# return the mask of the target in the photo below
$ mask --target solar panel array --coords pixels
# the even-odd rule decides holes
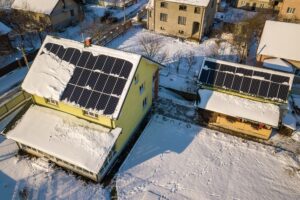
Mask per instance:
[[[90,52],[84,51],[80,52],[78,49],[72,48],[64,48],[63,46],[52,43],[45,44],[46,51],[42,53],[51,53],[64,61],[76,65],[73,74],[66,87],[62,95],[60,100],[66,100],[70,102],[74,102],[87,109],[91,109],[101,111],[106,115],[113,114],[119,101],[120,96],[123,91],[128,78],[133,66],[132,63],[125,60],[104,55],[95,56]]]
[[[271,99],[276,99],[280,101],[286,101],[288,96],[289,89],[289,85],[290,77],[271,73],[262,72],[257,70],[253,70],[240,67],[236,67],[224,64],[222,64],[206,60],[204,64],[205,67],[201,70],[201,73],[199,77],[199,82],[206,85],[233,90],[237,92],[244,93],[252,96],[256,96]]]

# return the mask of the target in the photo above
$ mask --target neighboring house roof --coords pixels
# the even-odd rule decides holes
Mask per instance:
[[[10,28],[1,22],[0,23],[0,35],[3,35],[7,34],[12,31],[11,28]]]
[[[55,7],[59,1],[60,0],[15,0],[11,7],[14,9],[19,10],[28,11],[50,15]]]
[[[266,21],[265,25],[259,45],[257,51],[257,55],[265,55],[289,60],[300,61],[300,53],[299,49],[300,43],[300,24],[282,22],[274,21]]]
[[[193,5],[198,6],[204,6],[204,7],[208,6],[208,5],[210,1],[211,0],[164,0],[167,2],[171,2],[185,4]],[[150,0],[147,5],[148,10],[149,9],[154,7],[154,0]]]
[[[251,100],[215,91],[203,89],[199,89],[198,93],[200,97],[200,101],[197,106],[200,108],[211,111],[219,113],[238,118],[240,118],[266,124],[274,127],[278,127],[279,120],[280,114],[279,106],[269,103],[264,103]]]
[[[270,59],[265,59],[263,63],[263,65],[264,67],[272,69],[286,72],[293,73],[294,71],[293,67],[288,63],[285,61],[279,58],[272,58]]]
[[[121,128],[116,128],[112,130],[61,112],[35,105],[32,105],[17,124],[15,128],[8,132],[7,137],[21,143],[34,148],[68,162],[72,164],[94,173],[98,173],[115,142],[121,132]]]
[[[65,39],[60,39],[49,36],[47,36],[28,73],[21,87],[29,93],[46,98],[50,98],[57,101],[63,101],[69,104],[98,113],[115,119],[118,118],[122,106],[141,58],[141,56],[134,54],[99,46],[92,45],[86,49],[82,43]]]

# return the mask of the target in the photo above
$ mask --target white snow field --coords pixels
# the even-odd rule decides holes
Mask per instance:
[[[282,151],[277,151],[272,147],[249,141],[197,126],[188,124],[158,115],[154,115],[151,120],[120,169],[117,178],[117,188],[119,199],[145,199],[149,200],[154,199],[199,199],[203,200],[208,199],[268,199],[272,200],[281,199],[299,199],[300,195],[299,184],[300,186],[299,158],[294,158],[286,152]]]

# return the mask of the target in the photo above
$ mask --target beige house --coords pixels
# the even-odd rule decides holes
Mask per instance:
[[[15,0],[12,5],[12,9],[23,14],[27,14],[31,16],[35,20],[39,21],[43,23],[47,23],[50,26],[55,29],[60,29],[79,21],[82,11],[81,13],[80,5],[74,0]]]
[[[163,34],[170,35],[182,38],[195,40],[199,41],[203,36],[204,34],[208,33],[212,25],[214,17],[216,11],[216,7],[217,1],[215,0],[157,0],[153,0],[149,2],[147,7],[148,11],[147,28],[150,30]]]
[[[295,21],[299,22],[300,20],[300,0],[283,0],[283,2],[279,3],[279,18],[284,20],[291,21]]]
[[[243,9],[247,10],[256,11],[270,11],[278,9],[277,8],[278,2],[277,0],[273,1],[275,0],[233,0],[232,2],[232,6]]]
[[[300,24],[281,22],[275,21],[271,21],[267,20],[265,24],[264,28],[259,45],[257,51],[257,58],[258,64],[262,64],[261,65],[269,59],[279,58],[299,69],[300,69],[300,53],[299,49],[300,45]]]

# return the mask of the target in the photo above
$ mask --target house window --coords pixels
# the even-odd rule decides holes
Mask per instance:
[[[140,95],[143,94],[143,93],[145,89],[145,83],[144,83],[142,84],[141,84],[139,89],[140,93]]]
[[[185,25],[186,25],[186,17],[179,16],[178,19],[178,24]]]
[[[264,4],[260,4],[260,8],[264,8]]]
[[[168,15],[164,13],[160,13],[160,21],[168,22],[167,21]]]
[[[293,14],[295,12],[295,8],[292,8],[288,7],[287,9],[287,13]]]
[[[73,18],[74,14],[74,10],[70,10],[70,14]]]
[[[178,33],[180,34],[184,34],[184,31],[183,30],[179,30]]]
[[[161,30],[165,30],[165,28],[164,27],[160,27]]]
[[[188,10],[187,9],[187,6],[185,5],[179,5],[179,10],[184,11]]]
[[[152,17],[152,11],[149,11],[149,17]]]
[[[134,77],[134,82],[136,85],[139,81],[139,77],[137,73]]]
[[[168,3],[164,2],[161,2],[160,7],[163,8],[167,8],[168,7]]]
[[[194,13],[199,14],[200,14],[200,9],[201,11],[200,7],[195,7],[194,12]]]
[[[84,116],[87,116],[93,118],[98,118],[99,117],[98,114],[95,113],[87,110],[84,110],[83,113]]]
[[[147,97],[145,97],[143,101],[143,108],[144,110],[147,106]]]
[[[58,106],[58,101],[51,99],[46,99],[46,103],[52,105]]]

